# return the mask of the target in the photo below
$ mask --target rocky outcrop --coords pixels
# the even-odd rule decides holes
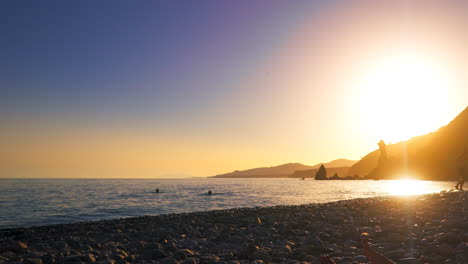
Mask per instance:
[[[432,133],[412,138],[409,140],[386,146],[387,160],[380,173],[371,175],[371,178],[377,178],[388,179],[397,178],[406,175],[426,180],[456,180],[458,176],[455,162],[457,157],[463,152],[465,147],[468,147],[468,107],[447,125]],[[367,155],[349,169],[349,175],[368,176],[378,165],[380,154],[379,150],[375,150]]]
[[[326,180],[327,178],[327,172],[323,164],[322,164],[317,172],[315,176],[315,180]]]

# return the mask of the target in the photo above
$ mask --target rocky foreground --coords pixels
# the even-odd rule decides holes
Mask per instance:
[[[305,263],[319,263],[320,254],[326,253],[332,256],[337,263],[368,263],[359,244],[361,233],[367,232],[374,248],[398,263],[468,263],[468,192],[442,193],[408,197],[381,197],[349,200],[330,203],[293,206],[280,206],[261,208],[238,209],[144,217],[17,229],[0,230],[0,263],[139,263],[184,264],[221,263],[227,264],[246,263],[282,263],[286,264]]]

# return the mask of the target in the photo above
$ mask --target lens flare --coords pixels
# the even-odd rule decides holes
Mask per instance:
[[[389,181],[387,187],[386,185],[386,190],[392,195],[415,195],[427,193],[441,191],[434,187],[430,181],[407,180],[396,180],[392,181]]]

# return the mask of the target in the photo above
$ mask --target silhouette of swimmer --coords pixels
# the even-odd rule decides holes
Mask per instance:
[[[464,183],[467,178],[468,166],[468,152],[466,146],[465,149],[463,153],[458,157],[456,162],[457,164],[459,175],[459,180],[455,187],[458,190],[463,191],[463,189]]]
[[[155,191],[155,193],[159,193],[159,189],[157,188]]]
[[[384,256],[382,254],[378,253],[370,247],[368,242],[366,238],[361,240],[361,246],[362,244],[364,250],[364,254],[372,264],[397,264]],[[321,255],[321,264],[336,264],[336,263],[331,257],[327,255],[323,255],[322,257]]]
[[[212,191],[210,189],[208,192],[208,195],[212,195]]]

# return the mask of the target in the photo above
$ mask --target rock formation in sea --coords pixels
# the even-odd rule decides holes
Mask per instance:
[[[322,164],[317,172],[315,176],[315,180],[326,180],[327,178],[326,174],[327,174],[326,170],[324,165]]]

